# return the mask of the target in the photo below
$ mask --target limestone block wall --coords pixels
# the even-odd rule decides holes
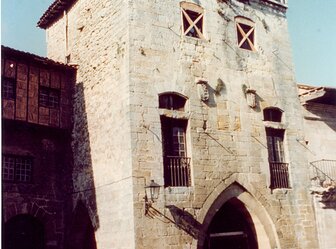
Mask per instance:
[[[305,145],[307,149],[307,154],[310,162],[331,177],[335,179],[335,173],[332,174],[335,165],[336,156],[334,151],[336,140],[336,135],[335,131],[336,127],[336,109],[334,105],[329,105],[320,103],[308,102],[303,105],[302,109],[304,116],[305,138]],[[322,178],[317,177],[319,172],[315,168],[311,166],[312,190],[315,190],[315,194],[311,194],[313,200],[320,248],[336,248],[336,229],[333,225],[336,219],[335,208],[335,200],[326,202],[322,198],[321,192],[322,193],[328,189],[322,187],[330,187],[330,181],[322,176]],[[316,195],[316,190],[317,190],[321,193]]]
[[[169,207],[173,206],[186,212],[201,227],[209,222],[206,218],[212,204],[223,190],[235,182],[239,183],[261,206],[269,216],[276,231],[273,248],[316,248],[314,217],[308,189],[309,184],[308,167],[305,148],[297,141],[303,138],[303,127],[291,58],[291,51],[288,36],[286,19],[282,13],[253,1],[250,6],[237,1],[196,1],[205,10],[204,21],[204,34],[207,39],[197,39],[183,36],[181,28],[181,9],[178,1],[151,2],[147,1],[130,1],[130,71],[132,158],[134,176],[138,178],[134,186],[134,199],[136,235],[136,248],[197,248],[197,237],[190,234],[174,223],[174,216]],[[174,187],[162,189],[159,200],[153,205],[160,213],[150,218],[146,216],[143,208],[144,184],[143,176],[148,182],[150,178],[163,185],[162,139],[158,95],[165,92],[176,92],[188,97],[186,111],[189,116],[187,132],[188,154],[191,158],[192,172],[192,187]],[[265,130],[262,109],[271,105],[283,110],[283,124],[286,129],[287,160],[290,165],[291,189],[271,191]],[[237,48],[236,29],[234,20],[235,16],[244,16],[254,21],[256,30],[256,53]],[[196,82],[199,78],[207,81],[211,99],[204,104],[198,97]],[[257,94],[257,108],[251,109],[248,105],[243,91],[244,87],[255,89]],[[224,88],[216,95],[215,90],[219,81],[224,82]],[[204,119],[207,126],[203,131]]]
[[[306,131],[305,138],[308,143],[307,146],[309,158],[309,161],[314,161],[323,159],[336,160],[336,156],[333,148],[335,147],[336,135],[335,131],[336,129],[336,109],[334,105],[330,105],[315,103],[306,103],[303,107],[305,131]]]
[[[74,181],[73,192],[73,207],[80,199],[87,208],[95,231],[97,248],[134,248],[133,213],[132,165],[131,157],[129,96],[130,96],[128,73],[129,69],[129,60],[128,1],[120,0],[114,1],[102,0],[83,0],[77,2],[68,12],[66,16],[55,23],[48,29],[48,57],[62,60],[66,55],[61,48],[64,44],[64,26],[65,18],[68,18],[68,52],[70,62],[78,65],[77,82],[75,96],[73,142],[74,164],[73,177]]]
[[[62,18],[59,20],[46,30],[47,52],[47,56],[48,58],[52,58],[56,61],[65,62],[65,57],[67,52],[66,49],[66,18]]]
[[[316,219],[319,243],[319,248],[322,249],[332,248],[336,248],[336,230],[334,225],[336,221],[335,208],[336,208],[335,203],[335,201],[326,204],[326,203],[321,202],[321,196],[319,195],[313,195],[314,206]]]
[[[63,60],[67,57],[70,62],[78,65],[77,84],[75,96],[73,141],[74,163],[73,177],[74,181],[73,197],[74,207],[78,200],[82,200],[88,209],[96,234],[97,248],[201,248],[200,240],[204,229],[210,223],[210,219],[223,202],[234,196],[246,205],[263,235],[260,239],[260,248],[317,248],[316,233],[311,200],[308,193],[309,179],[305,148],[297,141],[303,139],[303,127],[293,70],[286,20],[282,11],[262,3],[270,1],[253,1],[248,5],[238,1],[194,1],[204,8],[204,40],[181,35],[181,13],[180,2],[171,0],[163,1],[97,1],[80,0],[65,15],[48,29],[48,56],[54,59]],[[190,187],[161,188],[160,199],[153,204],[154,213],[145,215],[144,204],[144,187],[151,178],[163,186],[162,139],[158,95],[165,92],[177,92],[187,97],[185,114],[188,118],[187,137],[188,155],[191,159],[192,183]],[[285,143],[287,160],[290,166],[291,189],[271,191],[265,127],[262,110],[270,105],[284,110],[282,125],[286,130]],[[255,23],[256,52],[246,51],[237,47],[236,29],[234,19],[238,16],[247,17]],[[200,79],[207,81],[210,95],[209,101],[203,102],[199,99],[196,83]],[[257,106],[253,109],[248,106],[244,89],[253,88],[257,94]],[[181,212],[193,222],[186,224],[175,219]],[[218,82],[223,82],[223,87],[219,92],[215,92]],[[68,32],[64,34],[66,19]]]

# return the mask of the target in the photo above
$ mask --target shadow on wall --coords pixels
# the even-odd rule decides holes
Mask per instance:
[[[198,239],[202,224],[199,223],[193,216],[193,215],[184,210],[181,209],[173,205],[166,206],[169,210],[174,220],[174,224],[179,228],[183,230],[190,235],[195,239]]]
[[[85,107],[85,99],[83,83],[77,83],[75,87],[74,98],[74,107],[73,112],[74,114],[72,140],[72,147],[74,162],[72,174],[73,182],[73,190],[71,194],[72,202],[72,211],[69,220],[67,236],[66,248],[74,248],[96,249],[96,243],[94,233],[99,227],[99,219],[97,209],[95,186],[93,174],[90,143],[86,110]]]
[[[169,205],[165,207],[169,209],[172,217],[172,219],[157,209],[150,205],[147,210],[146,216],[153,219],[156,218],[162,218],[165,220],[159,219],[165,223],[169,222],[173,224],[177,227],[185,232],[191,236],[195,239],[199,239],[199,234],[201,230],[202,226],[202,224],[197,221],[193,216],[193,215],[183,209],[181,209],[173,205]]]
[[[335,104],[325,105],[325,108],[317,107],[313,104],[315,103],[311,103],[305,106],[305,107],[307,111],[317,116],[317,118],[310,119],[313,120],[319,121],[323,122],[334,131],[336,131],[336,102]]]

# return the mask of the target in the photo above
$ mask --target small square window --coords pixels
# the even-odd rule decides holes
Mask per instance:
[[[265,108],[263,111],[264,117],[264,121],[270,121],[277,122],[281,122],[282,116],[282,112],[284,112],[280,109],[275,107],[268,107],[270,108]]]
[[[203,8],[195,4],[184,2],[181,3],[182,10],[183,34],[187,36],[203,39],[205,39],[203,32],[203,26],[204,12]]]
[[[16,83],[15,79],[7,78],[8,77],[3,77],[2,80],[2,97],[5,99],[14,100],[16,95]]]
[[[252,51],[256,51],[255,46],[255,27],[253,22],[245,18],[240,17],[236,17],[237,40],[237,41],[239,49],[240,48]]]
[[[3,163],[2,161],[3,167],[3,180],[8,181],[12,181],[14,180],[15,162],[15,158],[7,156],[4,156],[3,159]]]
[[[55,109],[59,108],[60,98],[60,90],[58,89],[54,89],[40,86],[39,95],[39,106],[44,107],[51,108],[55,108]]]
[[[4,181],[21,182],[31,182],[32,178],[32,159],[29,157],[18,156],[10,155],[5,155],[3,156],[2,167],[2,173],[3,179]]]

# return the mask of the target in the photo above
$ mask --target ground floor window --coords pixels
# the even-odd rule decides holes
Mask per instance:
[[[32,159],[31,157],[12,155],[3,155],[2,160],[2,176],[4,181],[20,182],[24,182],[26,183],[31,182],[32,178]]]

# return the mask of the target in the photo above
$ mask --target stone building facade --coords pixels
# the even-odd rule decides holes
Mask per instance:
[[[304,118],[305,136],[305,141],[301,141],[307,152],[309,160],[311,180],[312,180],[311,192],[313,197],[315,214],[320,248],[336,248],[336,229],[335,225],[336,219],[335,211],[336,207],[336,156],[335,152],[336,140],[336,89],[328,87],[316,87],[304,85],[298,85],[300,102],[301,101]]]
[[[71,196],[69,189],[71,181],[72,156],[70,144],[71,139],[72,91],[75,80],[75,69],[55,61],[2,46],[2,54],[1,58],[2,68],[1,72],[2,100],[2,204],[3,248],[10,249],[28,248],[43,249],[63,248],[67,214],[72,212],[67,210],[67,204]]]
[[[310,184],[309,166],[306,148],[300,143],[304,138],[304,124],[294,76],[286,17],[287,3],[283,0],[152,1],[138,0],[87,0],[69,1],[55,0],[37,24],[47,32],[48,55],[51,59],[77,65],[77,81],[74,97],[73,158],[73,187],[72,202],[74,222],[70,232],[68,248],[78,248],[84,244],[89,248],[221,248],[222,243],[228,248],[318,248],[312,201],[309,190]],[[158,198],[152,199],[148,191],[151,182],[152,187],[160,186]],[[82,242],[87,234],[94,234],[94,241]],[[83,216],[89,218],[83,224]]]

